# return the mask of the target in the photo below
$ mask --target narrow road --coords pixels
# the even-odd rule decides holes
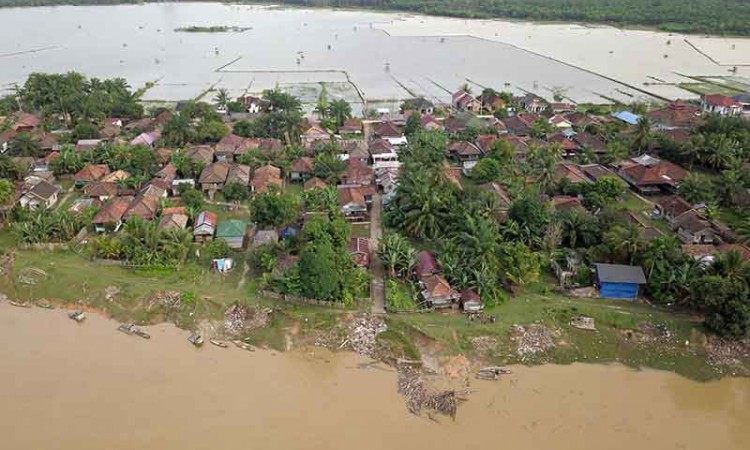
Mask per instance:
[[[382,263],[377,254],[378,245],[383,233],[381,220],[382,200],[380,193],[373,195],[373,200],[370,217],[370,242],[371,260],[370,264],[372,276],[371,287],[372,311],[375,314],[385,314],[384,268]]]

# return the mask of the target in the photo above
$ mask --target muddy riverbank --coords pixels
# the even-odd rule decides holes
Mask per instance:
[[[625,448],[741,449],[750,437],[746,424],[750,418],[750,379],[732,378],[701,384],[667,372],[636,371],[615,365],[589,365],[514,367],[514,375],[499,382],[471,382],[471,398],[460,406],[455,422],[442,417],[436,422],[409,414],[396,389],[396,373],[380,364],[359,368],[367,360],[349,353],[333,354],[319,348],[282,354],[268,351],[246,352],[237,348],[221,349],[209,345],[197,350],[186,342],[187,333],[168,324],[148,327],[153,339],[147,341],[115,332],[117,323],[93,314],[80,326],[67,318],[61,310],[22,309],[0,302],[0,335],[5,343],[0,348],[0,432],[4,436],[3,447],[21,450],[43,448],[72,449],[176,449],[269,447],[294,449],[479,448],[500,444],[526,448],[579,448],[583,445]]]

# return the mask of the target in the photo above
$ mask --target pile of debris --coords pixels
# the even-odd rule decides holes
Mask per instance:
[[[653,323],[643,321],[638,323],[635,330],[624,330],[623,332],[625,335],[626,339],[636,342],[638,344],[667,344],[674,340],[674,336],[665,324]]]
[[[490,336],[479,336],[471,339],[472,345],[477,355],[484,357],[493,356],[498,346],[498,342],[497,338]]]
[[[22,284],[31,285],[36,285],[40,281],[47,278],[48,274],[44,270],[32,267],[27,267],[21,271],[21,272],[17,277],[17,281]]]
[[[594,318],[583,316],[579,316],[574,318],[570,321],[570,325],[576,328],[589,331],[596,331]]]
[[[527,356],[545,352],[555,347],[554,335],[552,331],[542,325],[536,324],[532,324],[527,326],[514,325],[511,334],[511,340],[515,342],[517,346],[517,353],[524,358]]]
[[[365,314],[357,317],[349,323],[347,335],[349,343],[355,352],[361,355],[373,357],[376,349],[376,338],[378,334],[387,330],[387,326],[381,317]]]
[[[224,327],[226,332],[230,335],[240,335],[245,331],[257,329],[266,327],[270,320],[273,311],[269,308],[265,308],[252,306],[247,306],[235,305],[226,310],[224,317]]]
[[[169,309],[177,309],[181,307],[182,294],[178,291],[158,291],[149,298],[147,302],[147,309],[149,310],[160,306]]]
[[[743,360],[750,360],[750,338],[746,338],[741,340],[725,339],[714,336],[708,336],[705,345],[708,364],[715,367],[733,367],[739,370],[733,371],[733,375],[746,375],[750,374],[750,369],[744,366]]]
[[[119,296],[120,292],[120,289],[116,286],[111,285],[105,288],[105,300],[109,302],[116,300]]]
[[[429,410],[455,418],[459,396],[456,391],[448,390],[433,393],[428,391],[420,375],[415,369],[408,367],[400,366],[398,373],[398,392],[405,397],[407,408],[412,414],[418,415],[424,410]]]

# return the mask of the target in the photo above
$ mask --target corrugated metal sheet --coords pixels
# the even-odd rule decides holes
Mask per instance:
[[[639,286],[637,284],[629,283],[606,283],[600,283],[600,297],[604,298],[621,299],[626,299],[635,300],[638,295],[638,290]]]

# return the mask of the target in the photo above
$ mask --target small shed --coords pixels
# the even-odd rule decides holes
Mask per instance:
[[[244,221],[233,219],[219,221],[216,231],[215,236],[217,240],[223,240],[228,244],[230,248],[237,249],[243,248],[245,235],[247,230],[247,225]]]
[[[466,312],[477,312],[483,310],[484,305],[483,304],[481,298],[478,293],[473,290],[466,290],[461,293],[461,296],[459,300],[461,309]]]
[[[596,271],[596,284],[599,289],[600,297],[604,298],[623,299],[635,300],[638,295],[640,285],[647,283],[642,267],[636,266],[613,264],[605,264],[601,263],[595,265]]]
[[[278,243],[278,233],[274,230],[258,230],[253,238],[252,247],[257,247],[265,245],[274,245]]]

